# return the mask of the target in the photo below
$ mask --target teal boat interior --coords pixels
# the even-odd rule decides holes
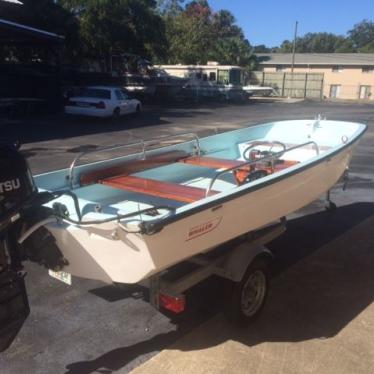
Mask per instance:
[[[259,184],[331,154],[353,142],[365,129],[365,125],[355,123],[323,120],[322,119],[273,122],[200,138],[191,133],[99,149],[79,155],[69,168],[35,176],[35,183],[41,191],[59,192],[59,196],[48,205],[57,203],[64,207],[69,217],[82,221],[138,213],[142,220],[151,220],[172,212],[176,214],[215,199],[219,196],[226,196],[253,185]],[[93,156],[94,161],[84,162],[86,156]]]

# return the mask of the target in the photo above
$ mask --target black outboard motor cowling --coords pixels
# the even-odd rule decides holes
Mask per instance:
[[[18,240],[24,232],[47,217],[53,215],[53,211],[42,205],[56,197],[46,192],[39,193],[34,183],[31,172],[25,159],[14,145],[0,145],[0,352],[4,350],[11,344],[29,313],[29,305],[25,287],[23,266],[22,262],[27,259],[43,265],[48,268],[55,269],[64,265],[66,261],[56,245],[53,236],[43,227],[37,228],[29,238],[21,245]]]
[[[10,216],[16,213],[19,208],[34,195],[37,194],[37,190],[33,181],[31,172],[24,157],[22,156],[14,146],[4,145],[0,145],[0,230],[4,229]]]
[[[12,205],[25,201],[30,195],[35,194],[37,190],[33,180],[31,172],[25,159],[14,146],[6,145],[0,145],[0,216],[12,207]]]
[[[38,192],[34,184],[31,173],[25,160],[14,146],[4,145],[0,145],[0,312],[0,352],[6,349],[11,343],[18,332],[29,313],[29,306],[24,281],[24,276],[22,272],[21,255],[14,246],[15,236],[15,229],[14,225],[19,225],[17,216],[19,215],[18,211],[24,202],[25,202]]]

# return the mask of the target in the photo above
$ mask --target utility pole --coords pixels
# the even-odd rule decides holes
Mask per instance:
[[[296,46],[297,33],[298,25],[298,21],[296,21],[295,25],[294,38],[293,43],[292,60],[291,72],[293,73],[294,71],[295,56]]]
[[[295,53],[296,51],[296,43],[297,35],[298,21],[296,21],[295,26],[294,36],[293,45],[292,55],[291,74],[291,88],[288,97],[289,98],[291,97],[293,93],[294,73]]]

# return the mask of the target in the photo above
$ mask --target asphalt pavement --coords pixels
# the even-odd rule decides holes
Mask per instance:
[[[374,264],[374,234],[372,229],[374,224],[374,215],[356,224],[348,226],[343,224],[339,233],[330,234],[325,244],[319,239],[315,251],[310,253],[274,279],[268,302],[257,320],[248,328],[235,328],[227,322],[221,312],[184,336],[140,367],[134,370],[131,374],[148,374],[152,373],[175,374],[193,373],[198,374],[220,373],[241,374],[247,373],[268,374],[280,373],[291,374],[308,373],[329,374],[333,373],[346,374],[364,374],[373,373],[374,361],[374,308],[373,304],[374,286],[373,268]],[[342,221],[338,216],[357,213],[363,206],[356,208],[350,205],[338,209],[335,217],[325,220],[330,213],[316,213],[299,220],[295,219],[290,222],[288,236],[293,239],[291,243],[298,243],[301,248],[310,248],[310,240],[300,240],[302,234],[314,238],[310,228],[314,219],[321,220],[321,224],[336,227],[336,221]],[[314,234],[329,235],[328,230],[314,227]],[[283,238],[283,244],[290,244]]]
[[[332,197],[339,207],[334,213],[325,212],[323,199],[318,201],[291,216],[286,234],[269,245],[277,257],[277,272],[267,305],[254,330],[233,331],[221,317],[220,280],[211,279],[197,286],[187,294],[189,309],[185,314],[177,318],[157,312],[146,301],[147,295],[145,290],[137,286],[119,288],[88,280],[73,279],[73,286],[68,286],[49,277],[44,269],[32,264],[27,264],[28,273],[26,281],[30,299],[31,314],[12,346],[0,356],[0,373],[13,373],[126,373],[148,360],[159,352],[165,350],[138,371],[143,372],[171,372],[166,363],[173,362],[174,372],[185,372],[186,364],[190,365],[188,372],[220,372],[217,367],[219,363],[230,373],[230,354],[223,362],[222,347],[227,345],[231,351],[247,352],[244,369],[239,366],[237,372],[251,369],[260,373],[271,372],[271,367],[279,368],[282,362],[284,372],[300,372],[301,366],[290,366],[288,360],[298,361],[301,356],[307,373],[337,372],[340,355],[347,374],[356,365],[363,373],[373,367],[373,345],[374,327],[372,322],[374,290],[373,278],[374,260],[371,225],[374,212],[374,104],[300,102],[294,103],[261,101],[242,105],[148,106],[141,115],[124,117],[116,122],[109,120],[93,120],[62,116],[0,122],[2,138],[21,140],[23,153],[27,156],[34,174],[65,167],[82,151],[95,149],[100,146],[130,142],[165,135],[195,131],[200,137],[211,133],[231,130],[252,124],[282,119],[312,118],[320,113],[330,119],[366,122],[370,127],[356,150],[352,161],[351,180],[348,190],[343,192],[339,186],[333,190]],[[309,350],[305,342],[337,337],[335,349],[317,343]],[[249,358],[263,362],[264,369],[249,365]],[[311,365],[323,354],[325,366]],[[198,362],[206,362],[205,371],[198,369]],[[288,349],[292,354],[284,354],[282,349]],[[275,366],[265,365],[269,359]],[[338,358],[329,361],[330,354]],[[213,356],[208,355],[208,351],[215,352]],[[217,362],[211,362],[212,357],[216,357]]]

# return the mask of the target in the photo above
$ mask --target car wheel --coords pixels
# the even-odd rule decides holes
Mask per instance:
[[[116,120],[120,118],[120,108],[116,107],[113,112],[113,119],[115,119]]]
[[[229,320],[238,325],[246,325],[254,321],[260,313],[264,305],[267,295],[270,275],[269,262],[264,258],[260,258],[253,261],[249,266],[243,278],[240,282],[233,282],[227,291],[227,298],[224,311]]]

